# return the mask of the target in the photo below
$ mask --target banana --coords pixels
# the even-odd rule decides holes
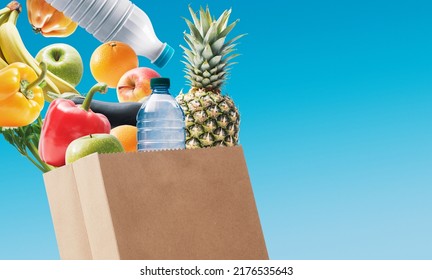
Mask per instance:
[[[9,16],[11,11],[9,8],[6,7],[0,10],[0,25],[7,21],[7,20]],[[1,47],[0,48],[0,69],[2,69],[8,65],[2,52]]]
[[[1,47],[0,49],[0,70],[6,67],[7,65],[8,67],[8,65],[2,52]]]
[[[9,65],[4,61],[4,60],[0,58],[0,70],[6,67],[7,66]]]
[[[1,9],[0,10],[0,24],[1,24],[7,21],[8,18],[12,10],[10,9],[12,8],[5,6],[7,7],[5,7]]]
[[[3,54],[9,64],[16,62],[21,62],[26,64],[30,66],[39,75],[41,71],[36,60],[34,59],[25,47],[23,43],[19,33],[15,25],[10,22],[6,22],[0,26],[0,46],[3,46],[2,49]],[[47,85],[46,89],[53,92],[60,93],[58,88],[49,78],[45,79]]]
[[[8,65],[4,59],[0,57],[0,70],[6,67],[7,65],[8,67]]]
[[[6,22],[8,18],[9,14],[5,13],[3,14],[1,14],[0,17],[0,25]]]
[[[23,42],[18,30],[16,26],[13,22],[8,21],[0,26],[0,46],[3,46],[2,51],[7,63],[20,62],[25,63],[35,70],[35,71],[40,76],[41,70],[39,64],[33,56],[29,52],[26,48]],[[70,92],[77,93],[76,89],[71,85],[63,80],[52,73],[48,71],[45,79],[46,85],[44,89],[45,93],[49,91],[54,92],[60,94],[66,92]],[[53,101],[46,93],[45,97],[47,101]],[[14,13],[15,11],[11,12]]]
[[[48,79],[52,81],[56,86],[60,92],[60,93],[64,93],[68,92],[70,93],[74,93],[78,94],[78,92],[75,88],[75,87],[70,84],[51,72],[49,71],[47,71],[47,75]],[[39,75],[41,71],[39,67],[38,66],[39,71],[38,73]],[[53,99],[49,98],[47,100],[51,101]],[[36,63],[38,63],[37,60]]]

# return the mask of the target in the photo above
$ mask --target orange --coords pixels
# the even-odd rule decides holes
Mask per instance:
[[[96,81],[106,83],[111,88],[116,88],[118,82],[124,73],[139,66],[138,58],[134,50],[128,45],[124,43],[115,41],[111,41],[103,44],[96,48],[91,57],[90,62],[90,66],[91,72]]]
[[[129,125],[122,125],[117,127],[116,127],[111,130],[110,134],[114,136],[119,140],[126,152],[130,152],[137,151],[137,127]]]

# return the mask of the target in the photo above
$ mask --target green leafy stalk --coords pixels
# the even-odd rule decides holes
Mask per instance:
[[[95,94],[95,93],[99,92],[103,94],[104,94],[107,92],[108,88],[107,84],[103,83],[98,83],[92,87],[87,94],[86,97],[81,106],[82,109],[86,111],[89,111],[91,103],[92,100]]]
[[[47,164],[40,158],[39,153],[37,148],[39,143],[40,136],[42,125],[42,120],[40,116],[36,122],[24,127],[14,128],[0,128],[0,134],[2,134],[6,141],[16,148],[19,153],[24,156],[34,165],[40,170],[45,173],[50,171],[55,168]]]

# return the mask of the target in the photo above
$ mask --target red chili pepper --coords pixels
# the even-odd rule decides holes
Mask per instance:
[[[65,165],[65,155],[67,148],[72,141],[83,136],[99,133],[110,133],[110,124],[108,119],[103,115],[89,110],[91,101],[96,92],[106,93],[107,89],[107,84],[99,83],[91,88],[86,98],[81,106],[77,106],[73,101],[64,99],[57,99],[52,102],[49,107],[43,125],[39,145],[39,153],[42,160],[48,164],[57,167]]]

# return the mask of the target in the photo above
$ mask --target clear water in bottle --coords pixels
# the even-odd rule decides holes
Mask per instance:
[[[151,80],[152,94],[142,106],[137,115],[138,141],[138,151],[160,150],[171,149],[185,149],[185,129],[184,114],[181,108],[174,98],[169,93],[170,80],[167,78],[155,78]]]

